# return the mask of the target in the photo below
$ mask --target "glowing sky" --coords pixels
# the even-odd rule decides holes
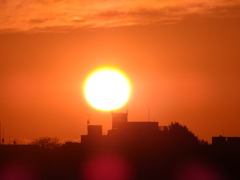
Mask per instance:
[[[71,28],[88,27],[86,28],[97,27],[113,27],[139,25],[146,25],[154,23],[173,23],[182,20],[184,16],[192,14],[203,15],[211,17],[232,17],[240,15],[239,8],[240,4],[239,0],[194,0],[196,1],[188,0],[180,0],[182,1],[174,0],[151,0],[147,1],[137,0],[122,0],[118,1],[112,0],[91,0],[87,1],[71,0],[20,0],[16,1],[4,0],[0,2],[0,13],[1,25],[0,29],[3,31],[31,31],[36,32],[49,31],[58,32],[67,31]]]
[[[151,120],[159,121],[159,125],[167,125],[175,121],[185,125],[199,137],[210,141],[212,136],[224,135],[229,136],[240,136],[239,126],[240,122],[240,60],[240,1],[214,0],[178,1],[174,0],[162,1],[153,0],[149,1],[133,0],[135,1],[92,0],[88,1],[68,0],[20,0],[16,1],[4,0],[0,2],[0,113],[0,121],[5,132],[6,143],[16,140],[21,143],[36,137],[47,136],[56,136],[63,140],[79,140],[80,135],[86,133],[87,120],[90,114],[91,124],[102,124],[105,134],[111,126],[111,113],[97,111],[91,108],[85,100],[81,88],[89,73],[99,67],[106,65],[118,68],[126,74],[132,82],[133,90],[130,100],[121,111],[129,110],[129,121],[148,121],[148,107],[150,107]]]

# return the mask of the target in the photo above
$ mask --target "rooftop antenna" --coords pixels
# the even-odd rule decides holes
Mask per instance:
[[[87,125],[91,124],[90,123],[91,118],[90,120],[90,114],[88,114]]]
[[[2,134],[1,127],[1,121],[0,124],[0,146],[2,144],[1,137],[2,137],[1,134],[2,136],[1,132]]]
[[[2,140],[2,144],[4,144],[4,126],[3,128],[3,133]]]
[[[150,107],[148,105],[148,121],[150,121]]]

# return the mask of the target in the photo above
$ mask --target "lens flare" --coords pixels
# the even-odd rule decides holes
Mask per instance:
[[[96,154],[91,157],[85,162],[81,168],[80,173],[80,179],[87,180],[130,180],[134,178],[134,172],[132,166],[127,159],[123,156],[119,154],[107,153],[99,153],[101,154]]]

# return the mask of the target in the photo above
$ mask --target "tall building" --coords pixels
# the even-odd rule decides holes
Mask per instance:
[[[152,145],[158,143],[159,139],[159,137],[163,135],[162,133],[168,130],[168,128],[164,127],[165,128],[161,127],[158,126],[158,122],[128,122],[128,112],[124,113],[117,113],[111,112],[112,118],[112,129],[108,130],[108,131],[107,135],[102,135],[102,126],[100,125],[88,125],[88,134],[86,135],[82,135],[81,138],[81,143],[84,145],[96,146],[100,145],[103,146],[108,145],[106,146],[125,145],[130,145],[128,146],[135,145],[145,145],[147,144]]]
[[[112,129],[118,129],[120,124],[125,123],[129,122],[128,121],[128,112],[126,113],[114,113],[112,110]]]

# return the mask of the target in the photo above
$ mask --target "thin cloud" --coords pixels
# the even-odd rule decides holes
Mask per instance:
[[[181,20],[185,16],[191,14],[199,14],[214,17],[229,17],[240,16],[240,4],[239,0],[225,1],[227,0],[198,0],[194,1],[186,0],[182,1],[172,0],[164,0],[160,1],[156,0],[147,1],[137,0],[130,1],[124,0],[119,1],[111,0],[91,0],[87,1],[71,0],[20,0],[16,1],[8,0],[2,0],[0,3],[0,32],[21,31],[30,31],[34,32],[45,31],[68,31],[69,29],[82,28],[107,27],[141,25],[157,23],[174,23]]]

